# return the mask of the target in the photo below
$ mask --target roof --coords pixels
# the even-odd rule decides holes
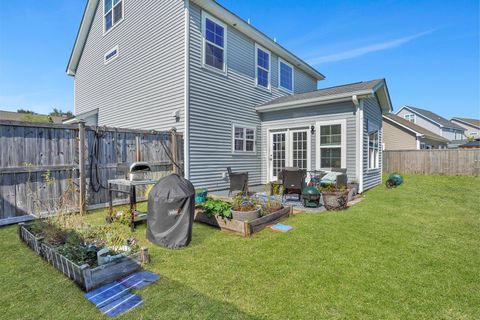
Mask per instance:
[[[442,127],[459,130],[464,131],[466,129],[462,127],[453,123],[446,119],[428,110],[410,106],[404,106],[395,114],[397,114],[403,109],[407,109],[424,117],[432,121]]]
[[[468,143],[458,146],[461,148],[480,148],[480,140],[472,140],[474,141],[469,141]]]
[[[245,34],[264,47],[275,53],[299,69],[305,72],[317,80],[322,80],[326,77],[313,67],[283,47],[247,22],[213,0],[190,0],[194,3],[228,24],[230,28],[234,28]],[[67,74],[74,76],[84,48],[92,22],[93,22],[96,10],[99,0],[87,0],[87,2],[81,22],[71,54],[68,63],[66,70]]]
[[[428,130],[405,119],[394,114],[389,113],[389,114],[382,115],[384,119],[389,120],[413,132],[418,135],[422,136],[428,139],[443,142],[448,142],[449,140]]]
[[[0,119],[3,120],[17,121],[34,122],[44,122],[61,123],[64,119],[63,117],[57,116],[52,116],[40,114],[22,113],[7,111],[1,111],[0,109]]]
[[[450,120],[453,120],[464,123],[467,125],[475,127],[480,129],[480,120],[476,119],[466,118],[455,117]]]
[[[321,102],[331,102],[335,100],[352,100],[353,96],[363,97],[373,96],[376,94],[382,97],[381,101],[382,109],[388,112],[391,111],[391,101],[385,79],[377,79],[368,81],[351,83],[317,90],[309,92],[285,96],[274,99],[256,108],[256,110],[260,112],[265,111],[270,111],[273,109],[284,109],[299,106],[304,106],[318,104]]]

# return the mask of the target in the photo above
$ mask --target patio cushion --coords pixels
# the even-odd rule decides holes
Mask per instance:
[[[332,184],[336,182],[337,178],[337,176],[341,175],[343,173],[337,172],[329,172],[324,176],[322,177],[321,182],[321,183],[326,184]]]

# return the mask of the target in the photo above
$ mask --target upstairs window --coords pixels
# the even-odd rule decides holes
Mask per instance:
[[[279,59],[279,87],[287,91],[292,92],[293,92],[293,66],[286,62],[281,59]]]
[[[204,47],[203,62],[204,66],[210,67],[220,71],[225,72],[226,70],[226,29],[225,25],[221,23],[217,20],[203,13],[203,42]]]
[[[415,114],[405,114],[404,118],[409,121],[413,123],[415,123]]]
[[[255,52],[256,66],[256,85],[263,88],[270,89],[270,52],[257,45],[255,46],[256,54]]]
[[[104,6],[104,32],[107,32],[123,20],[123,0],[103,0]]]
[[[233,127],[233,150],[235,153],[250,152],[255,152],[255,128],[234,124]]]

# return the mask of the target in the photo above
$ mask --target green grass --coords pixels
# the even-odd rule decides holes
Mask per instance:
[[[192,243],[187,249],[169,250],[149,245],[153,261],[146,268],[161,275],[160,281],[138,292],[144,300],[144,305],[125,315],[119,319],[401,319],[480,319],[480,179],[469,177],[440,177],[406,176],[404,186],[388,191],[382,185],[364,194],[366,200],[346,211],[317,214],[302,214],[287,219],[294,230],[285,234],[268,230],[248,239],[224,233],[206,225],[194,224]],[[0,229],[0,287],[1,319],[88,319],[101,318],[99,311],[83,298],[83,293],[69,280],[39,258],[18,239],[14,226]],[[88,217],[92,222],[102,223],[104,212],[96,212]],[[145,227],[141,225],[136,233],[144,242]]]

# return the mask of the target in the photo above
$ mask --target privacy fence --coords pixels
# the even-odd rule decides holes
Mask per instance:
[[[52,213],[60,208],[65,209],[83,211],[87,208],[103,207],[108,203],[107,180],[121,177],[117,173],[117,163],[147,160],[152,166],[151,178],[159,178],[173,171],[182,172],[183,156],[183,136],[173,131],[162,132],[106,127],[89,127],[82,124],[74,125],[31,123],[0,120],[0,225],[31,219],[31,215],[37,216],[46,213]],[[125,202],[126,195],[115,194],[115,203]]]
[[[395,172],[404,173],[425,174],[479,176],[480,174],[480,149],[437,149],[433,150],[413,150],[383,151],[383,171],[387,173]]]

